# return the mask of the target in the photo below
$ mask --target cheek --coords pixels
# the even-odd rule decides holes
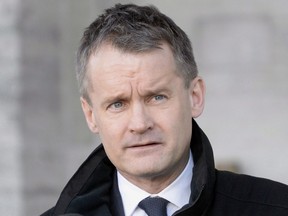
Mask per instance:
[[[105,133],[99,133],[99,135],[105,151],[109,159],[113,162],[121,155],[121,140],[115,131],[113,132],[109,129],[107,130],[109,131],[105,130]]]
[[[99,130],[99,136],[103,144],[104,144],[108,147],[107,148],[113,145],[113,143],[119,143],[120,139],[119,136],[120,138],[119,132],[119,128],[115,127],[116,128],[110,127],[108,128],[103,128]]]
[[[105,118],[105,120],[99,121],[98,129],[99,131],[99,136],[102,142],[106,147],[107,150],[114,149],[116,152],[118,148],[116,147],[118,146],[120,147],[123,141],[125,132],[124,122],[122,120],[116,119],[111,119]]]
[[[169,116],[169,122],[166,123],[167,125],[170,124],[172,128],[170,128],[172,134],[174,134],[174,138],[182,142],[182,141],[186,143],[187,141],[190,142],[190,136],[192,129],[192,122],[191,107],[189,101],[185,100],[187,101],[179,101]]]
[[[100,137],[103,137],[103,140],[105,137],[112,138],[116,135],[113,135],[119,133],[122,129],[124,125],[125,119],[124,120],[123,116],[118,115],[108,115],[107,113],[103,112],[97,112],[96,115],[97,117],[95,118],[98,128]]]

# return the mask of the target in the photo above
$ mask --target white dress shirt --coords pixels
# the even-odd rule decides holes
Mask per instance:
[[[192,178],[192,170],[194,165],[192,156],[191,151],[188,162],[181,174],[167,187],[158,194],[150,194],[145,191],[134,185],[130,182],[118,172],[117,173],[119,190],[121,195],[124,209],[125,216],[148,216],[143,210],[138,207],[139,202],[149,196],[153,197],[158,196],[163,198],[169,201],[167,208],[167,216],[171,216],[175,212],[180,209],[189,202],[189,199],[191,194],[191,190],[190,186]]]

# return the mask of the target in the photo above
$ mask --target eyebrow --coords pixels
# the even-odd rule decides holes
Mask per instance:
[[[114,102],[119,101],[127,100],[128,99],[127,95],[123,94],[124,93],[120,93],[118,94],[117,94],[110,96],[105,97],[101,103],[101,106],[107,107],[105,106],[108,105]]]
[[[142,90],[143,95],[149,95],[158,94],[160,92],[171,92],[173,87],[171,87],[171,79],[170,79],[163,82],[163,80],[154,80],[149,84],[151,85],[143,89]]]
[[[160,88],[156,88],[144,89],[143,94],[140,94],[140,96],[144,96],[144,97],[148,95],[148,96],[151,95],[155,95],[161,93],[168,93],[168,94],[172,92],[172,90],[166,87],[162,87]]]

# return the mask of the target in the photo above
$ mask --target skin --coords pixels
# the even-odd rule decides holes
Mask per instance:
[[[204,104],[205,84],[199,76],[192,80],[189,88],[185,88],[183,78],[176,73],[177,69],[173,55],[169,46],[163,43],[160,49],[138,54],[124,53],[108,44],[102,45],[100,49],[90,57],[88,64],[88,76],[92,85],[89,94],[91,104],[81,97],[82,108],[90,130],[94,133],[98,133],[108,156],[119,172],[129,181],[149,193],[158,193],[174,181],[186,166],[189,156],[192,125],[192,117],[196,118],[203,112]]]

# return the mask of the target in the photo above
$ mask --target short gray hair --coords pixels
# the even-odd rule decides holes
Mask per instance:
[[[132,4],[116,4],[115,6],[105,10],[105,12],[101,15],[85,30],[77,54],[77,78],[79,87],[80,95],[90,103],[90,99],[88,93],[88,89],[90,88],[89,79],[86,74],[87,72],[87,65],[91,54],[95,53],[100,46],[105,43],[110,44],[124,52],[135,53],[147,52],[160,47],[163,42],[167,43],[170,47],[173,53],[179,72],[178,70],[179,75],[183,77],[185,87],[189,87],[191,80],[197,76],[198,72],[192,49],[191,43],[188,37],[183,30],[174,23],[172,19],[163,14],[154,6],[139,6]]]

